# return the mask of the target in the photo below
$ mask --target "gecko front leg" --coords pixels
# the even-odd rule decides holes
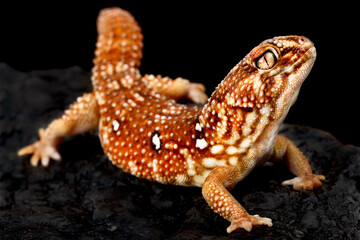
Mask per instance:
[[[261,225],[266,225],[270,227],[272,226],[272,220],[268,218],[263,218],[256,215],[250,215],[232,195],[227,191],[234,187],[236,183],[240,181],[244,177],[244,171],[238,166],[221,166],[213,170],[206,178],[202,188],[202,192],[205,199],[211,208],[232,223],[227,229],[227,232],[230,233],[237,229],[243,228],[247,231],[251,231],[252,226]]]
[[[58,152],[57,147],[63,137],[82,133],[88,131],[97,127],[99,122],[99,108],[94,93],[88,93],[79,98],[75,103],[70,106],[69,110],[65,111],[64,115],[60,118],[53,120],[46,129],[39,129],[39,134],[40,140],[19,150],[17,155],[21,156],[29,154],[33,154],[30,161],[32,166],[37,166],[40,159],[42,166],[48,166],[49,164],[50,158],[56,160],[60,160],[61,156]]]
[[[295,190],[312,190],[323,185],[321,181],[325,180],[325,176],[321,175],[317,175],[312,173],[311,167],[308,161],[301,151],[297,148],[293,142],[287,138],[283,136],[277,136],[274,144],[273,153],[270,159],[272,161],[279,161],[283,160],[286,164],[289,169],[296,177],[292,179],[283,182],[282,185],[292,185]]]
[[[142,79],[142,80],[146,85],[155,90],[161,95],[163,95],[170,99],[178,100],[184,98],[189,100],[197,104],[205,104],[208,99],[208,97],[205,92],[205,87],[203,84],[191,82],[189,80],[179,77],[175,79],[172,79],[168,77],[163,77],[159,75],[155,76],[146,74]]]

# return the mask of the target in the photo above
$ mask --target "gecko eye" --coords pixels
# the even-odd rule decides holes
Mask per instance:
[[[259,57],[255,60],[256,67],[262,70],[267,70],[273,68],[277,61],[277,56],[271,50],[267,50]]]

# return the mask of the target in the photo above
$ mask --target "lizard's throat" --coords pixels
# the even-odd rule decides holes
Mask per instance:
[[[275,105],[275,110],[274,115],[275,119],[281,119],[283,120],[286,116],[291,106],[293,106],[297,99],[301,86],[307,77],[311,70],[315,60],[316,56],[316,52],[314,47],[309,50],[305,56],[292,66],[290,70],[298,67],[298,70],[289,76],[286,80],[282,92],[279,96],[279,98],[274,101]]]

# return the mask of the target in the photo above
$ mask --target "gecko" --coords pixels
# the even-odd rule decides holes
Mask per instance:
[[[181,78],[174,79],[149,74],[141,75],[139,70],[140,62],[142,58],[143,36],[136,20],[129,12],[120,8],[114,7],[101,10],[97,20],[98,37],[96,46],[91,79],[94,90],[78,98],[64,113],[61,117],[52,121],[46,129],[39,129],[39,140],[18,151],[18,156],[32,154],[30,161],[31,165],[36,166],[40,163],[45,167],[49,165],[50,159],[58,160],[62,159],[57,148],[63,137],[79,134],[97,128],[103,150],[114,165],[135,176],[164,184],[201,187],[204,199],[213,210],[230,222],[227,233],[239,229],[252,230],[253,226],[262,225],[273,226],[272,219],[249,214],[241,204],[229,192],[256,167],[262,165],[267,161],[284,162],[295,177],[282,183],[291,186],[296,190],[310,190],[320,187],[325,176],[314,174],[307,159],[291,140],[278,134],[279,129],[290,108],[296,100],[301,86],[310,72],[316,58],[316,50],[312,41],[303,36],[281,36],[266,40],[250,51],[226,76],[208,99],[204,85]],[[177,103],[183,97],[203,106],[191,106]]]

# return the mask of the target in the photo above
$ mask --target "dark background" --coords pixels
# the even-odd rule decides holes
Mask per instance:
[[[268,6],[257,3],[240,1],[235,5],[222,1],[202,2],[170,1],[166,4],[132,1],[105,1],[94,3],[83,2],[83,5],[62,1],[48,1],[52,3],[30,4],[22,3],[0,4],[0,62],[5,62],[17,70],[26,71],[56,68],[64,68],[77,65],[90,72],[96,39],[96,17],[101,8],[111,6],[119,6],[130,11],[136,18],[143,30],[144,38],[144,58],[140,69],[142,73],[150,73],[173,77],[181,76],[190,80],[205,83],[209,95],[237,62],[238,62],[254,47],[262,41],[273,36],[294,34],[306,36],[314,42],[317,49],[318,57],[313,69],[303,86],[297,102],[284,122],[309,126],[329,131],[343,143],[360,145],[358,120],[359,86],[359,23],[356,5],[335,4],[317,5],[298,1],[292,5],[275,2]]]

